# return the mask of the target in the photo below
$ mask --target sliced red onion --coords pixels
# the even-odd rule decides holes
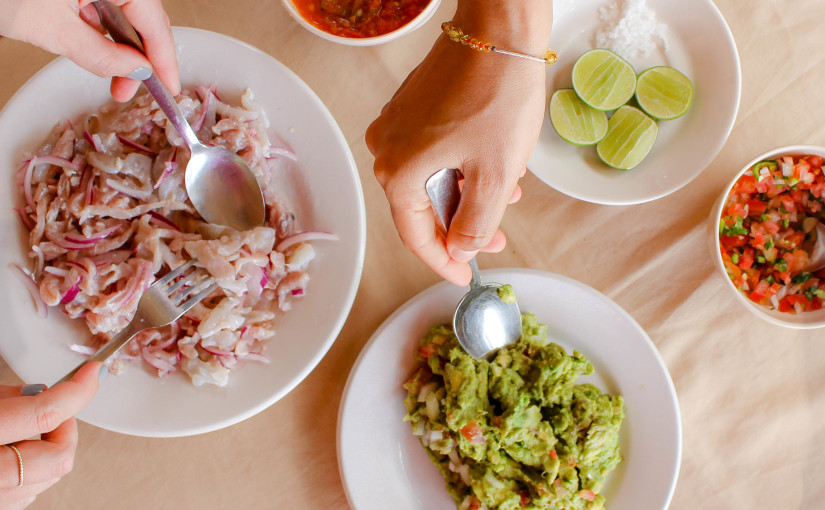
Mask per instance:
[[[124,262],[132,255],[132,251],[128,250],[115,250],[97,255],[92,258],[92,262],[97,266],[101,267],[110,264],[118,264]]]
[[[95,151],[103,154],[104,150],[101,144],[99,136],[96,134],[93,135],[88,132],[89,131],[84,129],[83,137],[92,145]]]
[[[276,245],[275,250],[281,252],[283,252],[290,247],[298,243],[311,241],[314,240],[338,240],[339,238],[336,234],[320,231],[306,231],[292,235],[284,239]]]
[[[125,195],[141,200],[148,200],[151,196],[151,191],[146,191],[135,188],[113,179],[107,179],[106,184],[111,188]]]
[[[149,364],[155,368],[161,371],[166,373],[175,371],[176,367],[174,365],[163,359],[158,358],[146,349],[142,349],[141,352],[142,358]]]
[[[13,263],[11,264],[16,270],[14,272],[17,276],[24,284],[34,300],[38,314],[43,318],[47,318],[48,314],[48,308],[43,300],[36,283],[26,270],[18,264]]]
[[[226,351],[210,346],[204,346],[201,342],[201,347],[206,351],[216,356],[234,356],[233,352]]]
[[[177,164],[176,160],[177,154],[177,147],[175,147],[172,152],[169,160],[165,162],[163,167],[164,169],[162,173],[158,178],[156,182],[152,188],[157,189],[166,178],[177,169]]]
[[[114,225],[94,234],[94,236],[89,238],[73,236],[72,234],[66,234],[64,237],[65,240],[76,245],[88,247],[101,240],[107,237],[120,228],[120,225]]]
[[[35,227],[35,223],[28,214],[24,212],[23,208],[12,208],[18,215],[25,228],[30,231]]]
[[[242,357],[239,357],[239,359],[255,361],[261,362],[267,364],[271,363],[268,357],[260,353],[254,352],[249,352],[248,354]]]
[[[117,135],[118,140],[126,146],[138,151],[143,152],[149,155],[155,155],[158,153],[143,145],[124,137],[120,135]]]
[[[293,296],[297,296],[305,294],[304,293],[304,289],[302,288],[296,288],[291,291],[291,293]]]
[[[74,343],[69,346],[70,350],[81,354],[85,356],[89,356],[93,355],[96,351],[95,349],[89,346]]]
[[[56,276],[64,277],[68,276],[69,272],[68,270],[52,266],[48,266],[44,268],[44,272],[46,272],[52,274]]]
[[[152,220],[156,220],[156,222],[161,223],[164,227],[168,227],[177,231],[180,231],[180,228],[172,221],[166,217],[159,213],[151,209],[147,214],[149,214]]]
[[[32,192],[31,188],[32,184],[32,176],[36,158],[32,158],[29,162],[26,168],[23,180],[24,195],[28,206],[33,211],[37,211],[36,205],[34,204]]]
[[[269,148],[269,153],[271,157],[273,155],[278,156],[282,156],[297,162],[298,160],[297,154],[293,151],[289,149],[284,147],[279,147],[273,146]]]
[[[30,165],[37,166],[35,165],[46,164],[53,165],[72,170],[79,171],[80,167],[77,163],[61,157],[53,156],[36,156],[30,161]]]
[[[81,280],[79,277],[77,280],[70,288],[66,293],[61,300],[61,304],[67,304],[73,301],[76,297],[79,292],[79,284]]]
[[[166,340],[160,343],[155,345],[145,347],[152,352],[165,350],[167,348],[173,345],[177,341],[177,337],[173,334]]]
[[[192,126],[193,131],[197,133],[202,127],[206,117],[211,100],[212,96],[212,92],[210,89],[206,89],[206,92],[204,93],[205,97],[200,99],[202,100],[201,108],[201,112],[196,122]]]

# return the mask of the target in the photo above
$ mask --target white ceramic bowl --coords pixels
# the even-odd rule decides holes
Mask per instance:
[[[310,267],[311,277],[306,295],[278,319],[277,335],[265,345],[270,364],[247,364],[232,371],[227,387],[195,386],[180,372],[160,379],[138,364],[130,364],[119,376],[108,376],[92,403],[78,415],[82,420],[105,429],[131,435],[161,437],[193,435],[229,426],[264,410],[297,386],[321,360],[340,332],[356,295],[364,258],[366,231],[364,200],[357,169],[347,143],[334,118],[314,92],[290,70],[270,56],[235,39],[203,30],[175,27],[174,31],[183,86],[215,83],[225,101],[236,102],[246,87],[254,91],[256,103],[268,114],[272,140],[279,140],[298,154],[298,163],[285,166],[280,185],[302,226],[336,233],[341,240],[316,244],[318,255]],[[0,194],[0,239],[4,240],[0,255],[0,320],[4,326],[0,338],[0,354],[25,382],[52,384],[83,359],[68,348],[73,343],[84,343],[91,336],[82,321],[71,321],[55,308],[46,320],[38,317],[29,295],[8,267],[11,262],[29,266],[24,247],[26,235],[12,210],[21,193],[12,180],[24,152],[36,149],[55,123],[63,119],[75,119],[109,101],[109,82],[85,71],[63,57],[44,67],[15,94],[0,114],[0,168],[4,179]]]
[[[748,299],[745,294],[736,288],[725,270],[720,253],[721,247],[719,237],[720,222],[727,197],[738,179],[755,164],[763,160],[774,159],[789,155],[817,155],[825,158],[825,147],[805,145],[793,145],[773,149],[755,158],[744,166],[736,175],[726,187],[717,200],[711,212],[709,224],[709,240],[715,267],[726,282],[725,286],[745,308],[759,317],[771,323],[781,326],[798,329],[809,329],[825,327],[825,308],[814,311],[804,312],[799,314],[785,313],[770,309]]]
[[[397,39],[416,30],[425,24],[434,14],[442,0],[430,0],[430,2],[420,14],[401,27],[391,32],[376,37],[356,38],[345,37],[332,34],[321,29],[311,23],[305,18],[300,13],[295,6],[293,0],[281,0],[284,6],[292,17],[302,26],[314,34],[329,41],[341,44],[353,46],[371,46],[386,43]]]

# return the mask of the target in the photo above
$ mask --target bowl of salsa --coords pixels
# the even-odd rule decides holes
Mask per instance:
[[[724,190],[711,213],[711,235],[715,264],[738,300],[759,317],[778,325],[800,329],[825,327],[825,268],[812,267],[810,259],[817,236],[817,223],[825,221],[825,147],[797,145],[778,148],[761,155],[747,164]]]
[[[325,39],[342,44],[357,46],[365,46],[381,44],[395,39],[420,27],[433,15],[441,0],[282,0],[289,13],[303,26],[315,34]]]

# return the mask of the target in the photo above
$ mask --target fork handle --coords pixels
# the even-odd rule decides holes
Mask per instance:
[[[90,357],[85,360],[59,380],[54,385],[70,380],[82,367],[91,362],[97,361],[104,363],[111,357],[121,350],[121,348],[138,333],[150,327],[142,318],[136,317],[126,327],[114,336],[109,341]]]

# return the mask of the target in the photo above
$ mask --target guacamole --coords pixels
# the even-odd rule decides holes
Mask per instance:
[[[511,510],[594,510],[604,508],[605,498],[600,494],[606,475],[620,463],[618,436],[624,413],[622,397],[604,394],[592,384],[575,384],[579,375],[592,373],[593,367],[583,355],[575,351],[570,355],[559,345],[546,341],[546,328],[531,314],[522,314],[522,337],[517,344],[500,349],[491,361],[473,359],[461,349],[450,327],[437,325],[420,343],[415,354],[420,364],[404,387],[407,391],[405,421],[411,422],[413,430],[446,480],[446,486],[460,510],[481,508]]]

